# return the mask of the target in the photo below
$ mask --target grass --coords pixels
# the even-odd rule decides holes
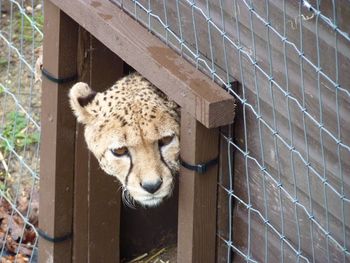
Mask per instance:
[[[5,194],[13,188],[13,182],[20,180],[22,185],[27,175],[23,174],[27,171],[19,167],[17,158],[11,158],[11,151],[17,152],[20,157],[30,166],[37,163],[37,157],[34,155],[35,147],[31,147],[39,143],[39,132],[25,114],[16,107],[15,103],[7,103],[6,108],[1,102],[6,91],[0,86],[0,133],[1,137],[0,142],[0,190]],[[34,29],[33,24],[42,32],[44,23],[44,17],[40,9],[34,9],[34,11],[26,10],[26,15],[31,19],[27,19],[20,11],[16,5],[13,5],[13,12],[11,16],[9,12],[3,13],[0,19],[0,27],[2,35],[20,52],[22,57],[30,64],[32,60],[33,54],[36,50],[36,48],[42,45],[42,35]],[[0,40],[0,83],[5,85],[8,90],[13,92],[19,86],[13,84],[20,80],[21,84],[21,94],[26,94],[32,86],[30,79],[33,77],[27,69],[19,70],[19,66],[23,63],[15,52],[4,42]],[[38,92],[33,95],[31,103],[36,102],[40,94],[40,89],[36,89]],[[23,8],[31,7],[30,1],[23,1]],[[38,110],[35,106],[30,113],[35,117]],[[39,0],[35,0],[34,6],[42,2]],[[35,57],[38,54],[34,53]]]
[[[18,205],[16,197],[17,193],[31,195],[31,189],[37,189],[38,180],[34,180],[30,170],[23,168],[22,162],[32,169],[36,173],[38,169],[38,163],[37,148],[39,140],[39,132],[25,113],[18,108],[17,103],[21,103],[23,98],[26,102],[25,104],[21,104],[26,111],[29,106],[32,117],[37,120],[36,117],[40,111],[39,105],[40,92],[39,83],[33,86],[31,78],[33,78],[30,71],[23,64],[23,60],[27,61],[30,66],[37,57],[36,48],[42,45],[42,35],[32,26],[35,25],[42,33],[44,22],[44,17],[39,8],[35,9],[33,13],[28,9],[26,9],[26,14],[30,19],[29,21],[20,11],[17,6],[13,4],[12,15],[10,11],[2,13],[0,19],[0,28],[2,35],[10,44],[0,38],[0,82],[5,88],[0,87],[0,195],[1,198],[6,197],[12,205]],[[34,0],[32,1],[22,1],[20,5],[24,8],[38,5],[43,3],[41,0]],[[14,102],[9,96],[4,96],[9,91],[16,95],[21,94],[18,98],[18,102]],[[13,48],[14,46],[21,54],[22,61]],[[18,156],[11,155],[11,152],[16,152]],[[33,88],[33,93],[28,94]],[[20,80],[21,86],[17,85]]]
[[[0,190],[8,197],[12,196],[8,193],[10,189],[5,182],[11,180],[11,176],[7,165],[5,159],[8,155],[12,148],[17,151],[34,144],[38,143],[40,137],[39,132],[31,132],[30,130],[28,121],[25,114],[15,111],[11,111],[6,114],[6,123],[3,129],[0,133],[5,140],[1,139],[0,142],[0,162],[3,167],[0,171]],[[1,89],[0,94],[1,96]]]
[[[37,143],[39,140],[39,132],[30,132],[28,125],[28,121],[24,113],[16,112],[17,111],[12,111],[6,114],[6,123],[1,133],[2,135],[7,141],[3,140],[0,143],[0,149],[6,156],[11,149],[20,150],[27,146]]]
[[[16,17],[15,26],[16,24],[15,33],[15,37],[20,36],[26,41],[31,42],[33,41],[33,36],[35,41],[39,45],[41,45],[41,37],[35,30],[32,26],[32,24],[29,20],[24,17],[22,18],[23,15],[20,13],[16,13]],[[44,19],[44,15],[38,12],[33,16],[31,18],[34,24],[38,27],[40,31],[43,31]],[[22,28],[23,26],[23,30],[22,32]]]
[[[7,59],[0,58],[0,67],[3,67],[7,65],[8,63]]]

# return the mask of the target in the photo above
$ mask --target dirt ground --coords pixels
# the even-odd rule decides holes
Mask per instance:
[[[4,141],[1,139],[0,150],[0,180],[2,180],[0,187],[8,193],[9,197],[14,198],[17,192],[32,186],[33,182],[33,178],[31,170],[37,174],[39,170],[39,138],[40,130],[37,124],[40,125],[40,109],[41,85],[40,81],[35,81],[35,75],[30,68],[35,68],[35,63],[39,55],[39,47],[41,46],[42,38],[40,34],[33,29],[29,21],[25,19],[20,15],[18,7],[13,4],[11,13],[10,5],[7,4],[1,8],[1,14],[0,27],[1,31],[0,46],[0,84],[8,90],[6,91],[0,85],[0,128],[1,134],[13,144],[15,153],[11,152]],[[32,1],[25,1],[25,8],[27,16],[35,15],[38,19],[37,26],[42,29],[41,1],[34,1],[34,12],[32,6]],[[2,1],[2,3],[7,3],[7,1]],[[25,64],[28,63],[29,67]]]
[[[43,39],[39,32],[33,30],[31,23],[20,14],[18,6],[7,1],[0,1],[2,3],[0,15],[0,119],[0,167],[0,248],[5,247],[0,259],[0,263],[23,262],[29,262],[30,258],[36,263],[36,255],[37,237],[34,230],[30,225],[37,227],[39,206],[38,193],[39,151],[41,82],[35,80],[35,75],[31,69],[35,68],[35,63],[39,55],[39,48]],[[43,19],[41,1],[37,0],[33,1],[25,0],[23,4],[26,15],[36,21],[36,25],[41,29]]]

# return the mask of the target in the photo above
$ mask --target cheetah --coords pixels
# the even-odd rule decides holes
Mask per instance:
[[[70,105],[78,121],[84,125],[84,134],[88,149],[94,154],[103,170],[108,174],[116,177],[121,182],[123,202],[132,207],[137,203],[146,207],[157,206],[173,192],[174,178],[179,169],[179,115],[178,106],[146,79],[137,73],[132,73],[116,82],[112,87],[103,92],[95,92],[85,83],[81,82],[74,84],[69,93]]]

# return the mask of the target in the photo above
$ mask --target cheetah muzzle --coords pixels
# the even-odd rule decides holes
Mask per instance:
[[[102,93],[95,92],[85,83],[77,83],[71,89],[69,95],[71,107],[79,122],[85,125],[85,139],[89,149],[97,159],[101,167],[107,174],[117,177],[122,186],[124,203],[132,207],[135,201],[144,206],[156,206],[165,198],[171,195],[174,183],[174,175],[178,172],[179,166],[178,158],[179,154],[179,121],[178,106],[173,102],[147,80],[138,74],[134,73],[119,80],[110,88]]]

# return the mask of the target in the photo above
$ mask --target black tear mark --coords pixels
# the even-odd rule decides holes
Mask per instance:
[[[133,167],[133,162],[132,158],[130,154],[127,154],[128,158],[129,156],[130,162],[130,166],[127,174],[125,178],[125,186],[127,186],[130,174],[131,174]]]

